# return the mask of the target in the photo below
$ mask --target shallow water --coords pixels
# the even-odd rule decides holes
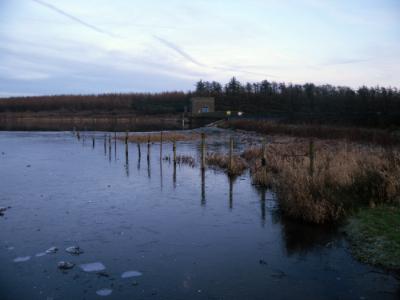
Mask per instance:
[[[159,159],[159,145],[152,145],[149,163],[146,158],[147,146],[142,144],[140,162],[135,144],[130,145],[127,165],[123,143],[117,142],[117,154],[112,143],[112,154],[104,153],[103,134],[99,134],[94,150],[89,136],[79,141],[70,133],[2,132],[0,136],[0,206],[10,207],[0,219],[0,299],[96,299],[112,290],[106,299],[368,299],[399,299],[399,283],[390,275],[378,269],[359,263],[352,258],[342,235],[334,229],[300,224],[280,217],[273,193],[252,186],[247,174],[231,181],[221,172],[207,170],[204,174],[197,168],[181,165],[174,168],[173,164]],[[198,141],[178,143],[178,153],[197,155]],[[102,263],[106,268],[100,272],[84,272],[79,266],[94,262]],[[225,150],[226,141],[219,137],[210,141],[209,150]],[[78,245],[85,252],[77,257],[63,250],[72,245]],[[62,271],[57,268],[58,261],[68,261],[77,265],[71,270]],[[123,274],[137,269],[143,276],[131,278],[121,278]],[[57,253],[36,257],[40,253],[53,246],[60,249]],[[171,145],[164,145],[164,155],[171,155]],[[18,263],[13,260],[30,256],[30,260]]]

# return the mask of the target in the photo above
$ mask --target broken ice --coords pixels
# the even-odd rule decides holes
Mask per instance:
[[[104,265],[100,262],[94,262],[96,263],[92,263],[84,264],[80,265],[80,267],[83,271],[88,272],[96,272],[101,271],[106,269]]]
[[[64,250],[68,253],[75,255],[79,255],[83,253],[83,250],[78,246],[72,246],[67,248]]]

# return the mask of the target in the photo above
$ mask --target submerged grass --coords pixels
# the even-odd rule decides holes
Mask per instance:
[[[351,218],[345,229],[351,243],[352,253],[361,261],[391,269],[400,270],[400,207],[379,206],[373,209],[362,209]]]
[[[233,176],[240,176],[248,167],[246,161],[239,156],[235,155],[233,155],[232,160],[232,164],[230,165],[229,155],[216,153],[209,153],[206,157],[206,161],[207,165],[218,168],[225,171],[228,175]]]
[[[187,165],[193,168],[196,166],[196,161],[194,157],[187,155],[177,155],[176,158],[176,163],[180,165]],[[170,157],[172,156],[165,156],[163,159],[163,160],[171,162],[173,159]]]

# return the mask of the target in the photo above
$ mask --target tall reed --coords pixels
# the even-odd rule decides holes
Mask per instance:
[[[316,156],[314,162],[315,169],[312,175],[309,171],[310,160],[308,154],[308,140],[301,140],[295,143],[285,144],[271,144],[267,150],[267,176],[261,166],[261,148],[248,149],[241,155],[252,164],[251,170],[252,178],[255,184],[273,187],[277,192],[281,209],[289,216],[310,222],[321,223],[336,221],[361,205],[393,204],[391,205],[400,205],[400,155],[398,150],[391,148],[384,148],[376,146],[367,146],[334,141],[317,141],[316,146]]]

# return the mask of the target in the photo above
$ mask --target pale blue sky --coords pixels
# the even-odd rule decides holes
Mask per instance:
[[[355,88],[364,85],[400,86],[400,0],[225,0],[169,0],[128,1],[114,0],[0,0],[0,96],[75,93],[130,92],[154,92],[168,90],[191,90],[198,79],[226,82],[234,75],[242,82],[264,80],[299,83],[312,82],[319,84],[347,85]]]

